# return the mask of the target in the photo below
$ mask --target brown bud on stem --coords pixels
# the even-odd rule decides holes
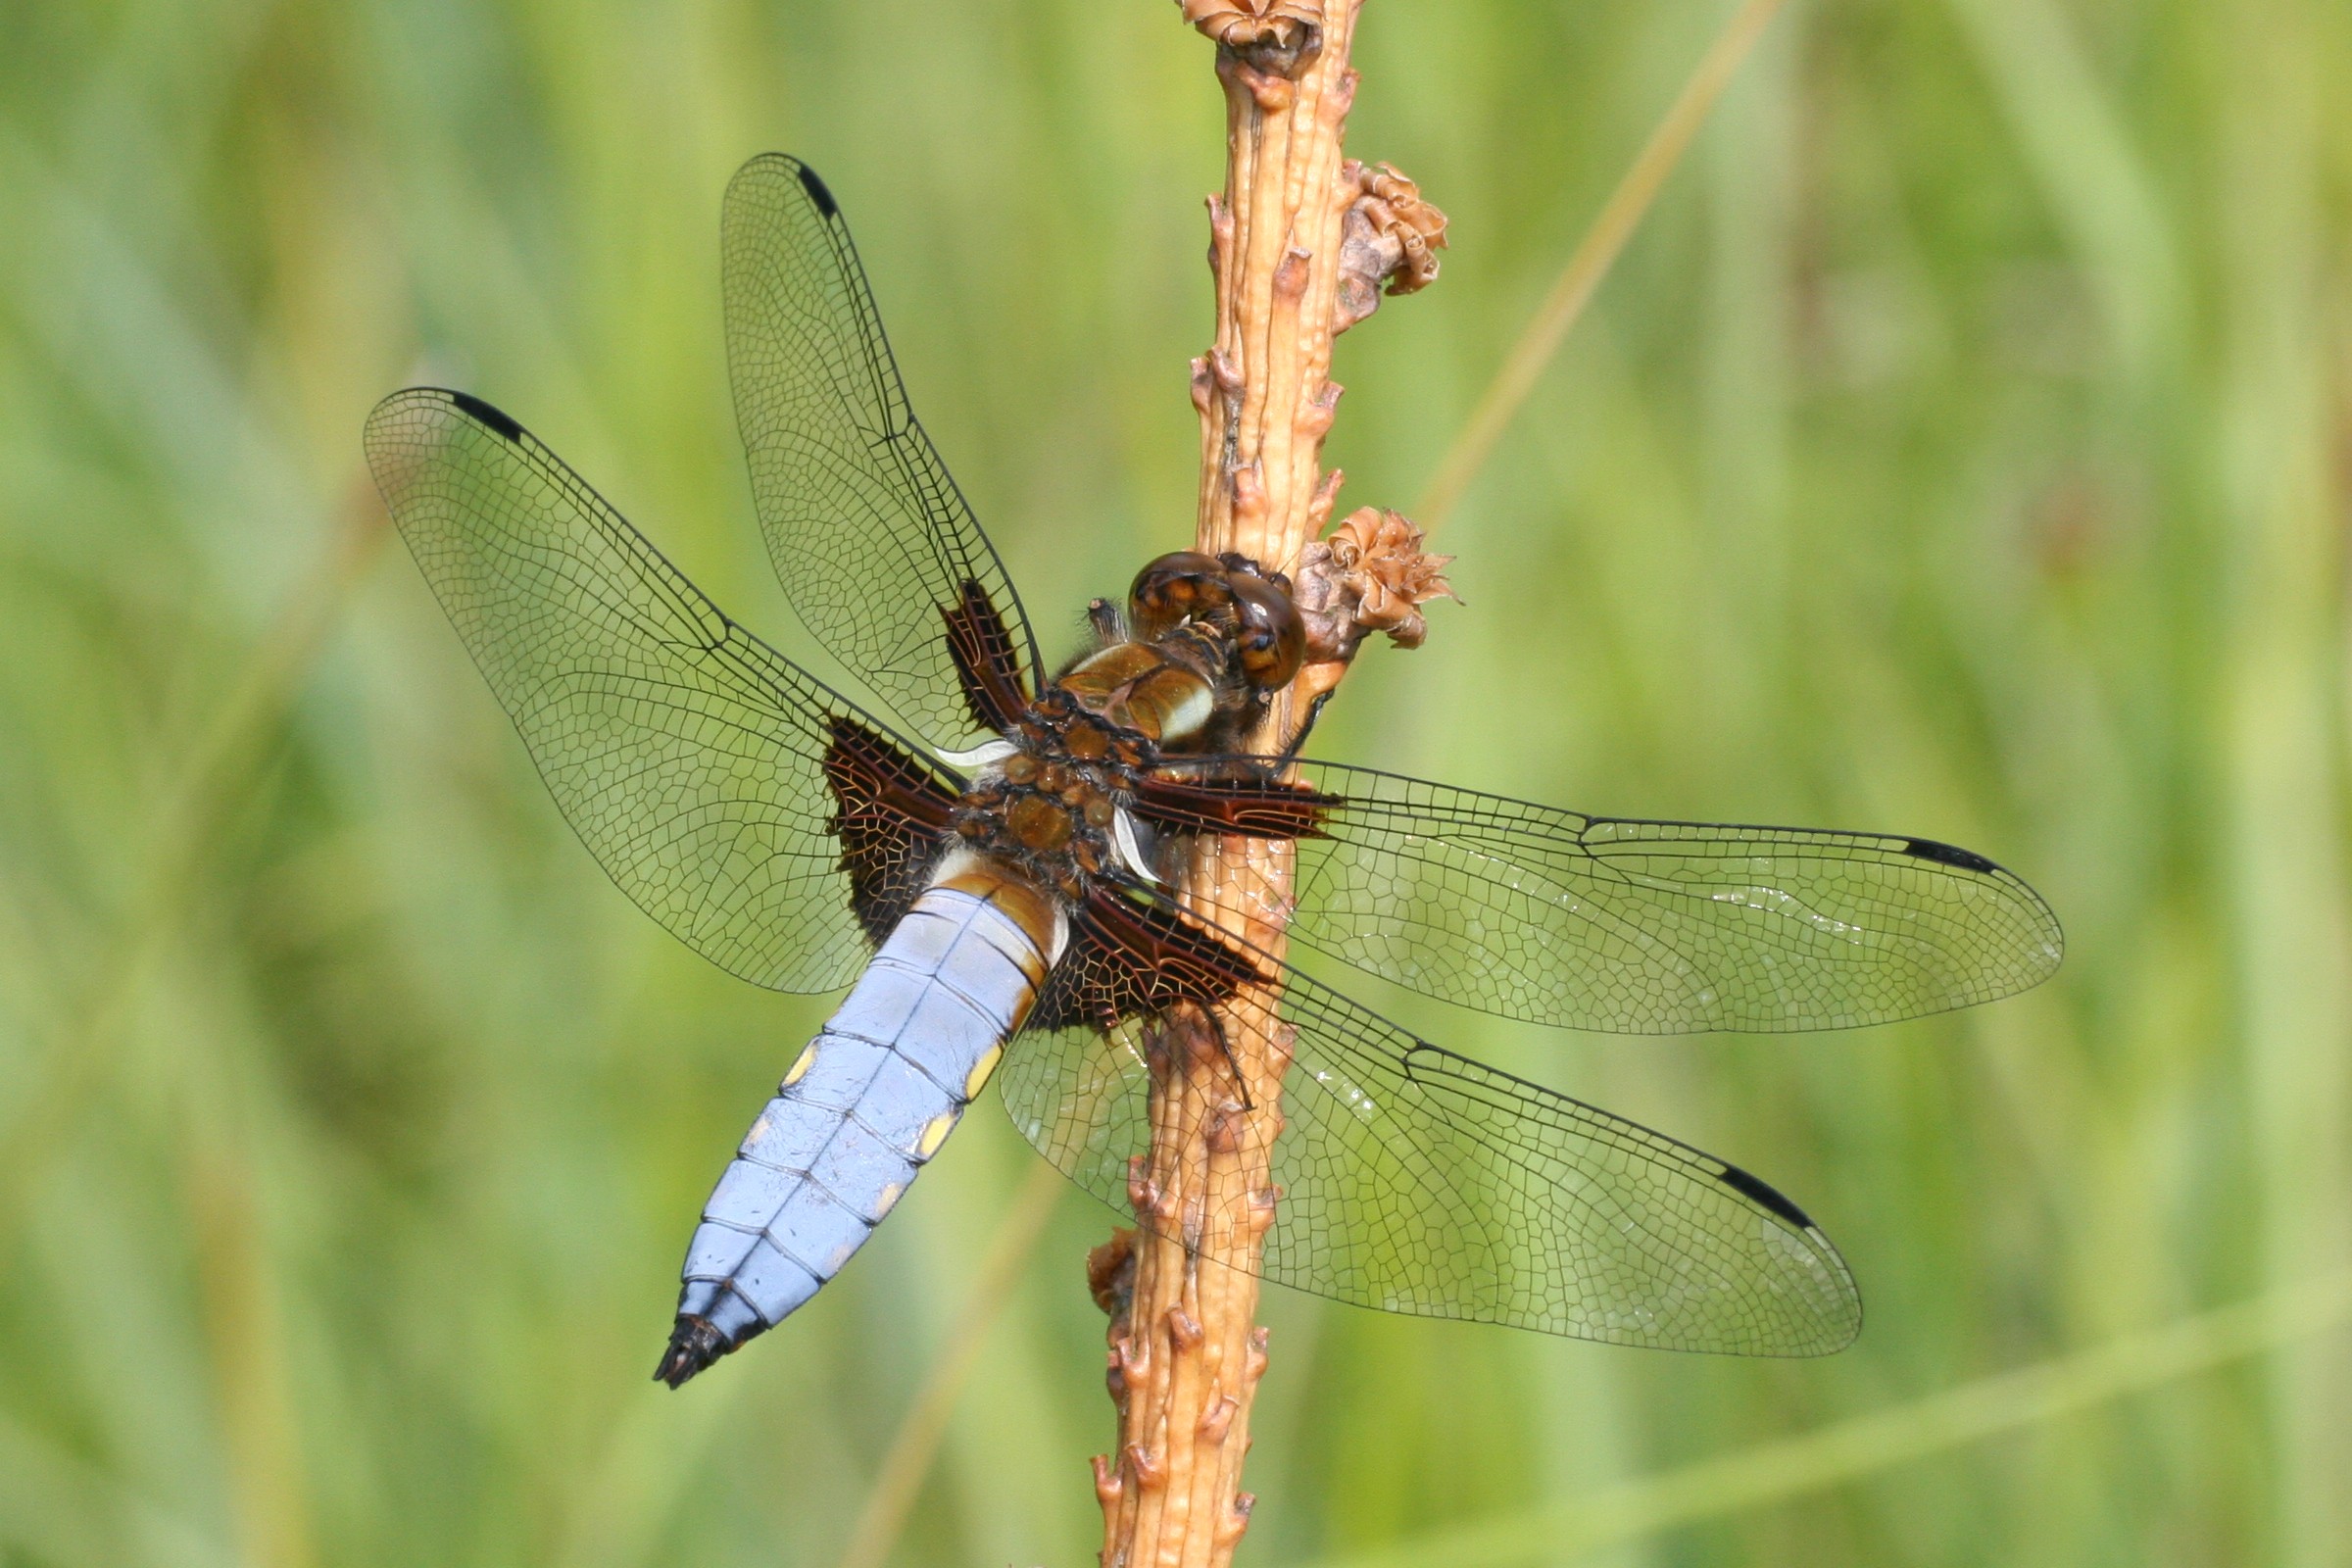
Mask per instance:
[[[1423,552],[1424,531],[1397,512],[1365,507],[1349,514],[1328,538],[1306,548],[1294,574],[1294,598],[1307,620],[1310,661],[1345,662],[1352,659],[1365,634],[1382,631],[1398,647],[1417,648],[1428,630],[1418,606],[1434,598],[1458,599],[1443,575],[1443,568],[1455,558]]]
[[[1320,38],[1324,8],[1319,0],[1179,0],[1186,21],[1226,50],[1248,61],[1253,69],[1285,77],[1296,76],[1311,59]]]
[[[1345,212],[1334,332],[1345,331],[1377,310],[1382,293],[1397,297],[1417,291],[1436,279],[1440,267],[1435,251],[1446,246],[1447,220],[1443,212],[1421,199],[1417,185],[1385,163],[1367,167],[1350,160],[1343,168],[1343,181],[1355,191]]]

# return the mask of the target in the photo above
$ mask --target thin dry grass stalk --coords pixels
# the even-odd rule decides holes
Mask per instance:
[[[1381,291],[1406,293],[1434,278],[1446,220],[1401,174],[1343,160],[1343,131],[1357,80],[1348,62],[1359,0],[1184,0],[1185,17],[1217,44],[1216,69],[1227,98],[1229,161],[1225,192],[1209,201],[1217,317],[1214,346],[1192,367],[1202,436],[1197,549],[1241,555],[1302,577],[1301,590],[1330,620],[1306,675],[1276,704],[1260,742],[1289,733],[1301,703],[1328,692],[1361,638],[1356,612],[1368,604],[1391,635],[1443,581],[1417,560],[1417,531],[1364,519],[1344,550],[1317,546],[1342,475],[1323,473],[1319,454],[1341,392],[1328,378],[1333,336],[1369,314]],[[1213,1568],[1229,1561],[1254,1500],[1239,1487],[1254,1391],[1268,1359],[1266,1331],[1254,1325],[1257,1251],[1280,1200],[1269,1172],[1291,1042],[1260,1026],[1272,998],[1242,999],[1216,1021],[1179,1017],[1144,1043],[1153,1069],[1151,1152],[1130,1176],[1142,1233],[1121,1233],[1092,1259],[1092,1283],[1111,1319],[1109,1382],[1121,1420],[1116,1451],[1095,1462],[1107,1568]],[[1198,850],[1190,883],[1201,904],[1251,911],[1241,933],[1270,956],[1283,955],[1293,861],[1288,845],[1207,838]]]
[[[0,1139],[0,1242],[11,1241],[36,1181],[77,1124],[75,1112],[116,1058],[116,1036],[127,1026],[149,973],[204,886],[204,872],[252,794],[254,775],[268,763],[270,740],[284,721],[353,589],[371,568],[393,528],[364,471],[347,487],[338,534],[310,576],[292,593],[228,694],[190,744],[175,786],[163,799],[142,863],[147,872],[126,902],[106,961],[89,993],[75,1000],[46,1050],[41,1075],[24,1091],[26,1104]]]
[[[839,1568],[880,1568],[896,1544],[944,1439],[956,1404],[989,1335],[1022,1276],[1055,1205],[1066,1190],[1060,1171],[1043,1160],[1034,1162],[1028,1179],[998,1226],[964,1302],[893,1439],[839,1563]]]
[[[1602,281],[1735,74],[1786,0],[1745,0],[1719,33],[1569,258],[1557,279],[1521,333],[1444,460],[1418,510],[1423,525],[1433,528],[1451,513]]]
[[[2337,1329],[2352,1315],[2352,1269],[2337,1269],[2254,1298],[1851,1417],[1608,1486],[1578,1499],[1455,1528],[1370,1552],[1318,1560],[1315,1568],[1509,1568],[1517,1564],[1558,1563],[1740,1512],[1786,1504],[1794,1497],[1857,1481],[1953,1449],[2066,1418]]]

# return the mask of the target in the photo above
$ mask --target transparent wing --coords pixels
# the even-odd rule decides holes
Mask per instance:
[[[1522,1020],[1626,1033],[1809,1030],[1878,1024],[1996,1000],[2040,983],[2060,964],[2064,937],[2050,908],[2024,881],[1981,856],[1931,840],[1865,833],[1596,817],[1351,766],[1302,761],[1298,778],[1329,798],[1316,832],[1298,841],[1293,940],[1437,999]],[[1203,774],[1235,764],[1200,761]]]
[[[1036,651],[1017,597],[985,534],[912,413],[844,219],[815,172],[788,157],[770,153],[747,163],[729,185],[722,221],[723,288],[730,375],[759,515],[775,569],[794,608],[818,638],[921,736],[946,749],[961,746],[979,726],[950,652],[943,622],[976,584],[1001,621],[1002,646],[988,652],[1037,670]]]
[[[1288,1031],[1294,1045],[1270,1169],[1279,1194],[1261,1263],[1265,1278],[1356,1304],[1411,1314],[1499,1323],[1592,1340],[1672,1349],[1785,1356],[1830,1354],[1860,1331],[1861,1302],[1845,1264],[1821,1230],[1788,1200],[1740,1168],[1584,1103],[1441,1050],[1291,971],[1275,1018],[1244,1015],[1251,1026]],[[1030,1143],[1091,1194],[1127,1209],[1130,1159],[1146,1152],[1154,1023],[1134,1019],[1107,1033],[1082,1027],[1023,1035],[998,1076],[1007,1110]],[[1241,1204],[1194,1219],[1216,1246],[1250,1221]]]
[[[871,734],[873,721],[727,618],[546,447],[498,410],[465,394],[414,388],[389,397],[369,415],[364,441],[374,478],[418,565],[525,743],[564,814],[617,886],[666,929],[730,973],[784,992],[836,990],[856,977],[867,955],[837,840],[825,758],[842,736]]]

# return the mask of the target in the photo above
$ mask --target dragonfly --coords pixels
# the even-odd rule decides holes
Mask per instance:
[[[2028,884],[1984,857],[1926,837],[1595,816],[1297,755],[1263,759],[1239,748],[1300,663],[1299,614],[1282,573],[1240,558],[1177,553],[1145,565],[1122,607],[1096,602],[1090,646],[1050,666],[999,556],[914,414],[837,199],[811,168],[772,153],[742,168],[725,194],[721,243],[727,365],[760,530],[794,612],[872,701],[854,701],[730,618],[519,421],[467,392],[411,387],[378,404],[364,431],[371,472],[412,554],[578,836],[622,893],[692,950],[736,976],[782,992],[849,994],[795,1060],[722,1172],[693,1234],[659,1379],[675,1388],[805,1305],[866,1241],[992,1077],[1019,1132],[1084,1190],[1118,1207],[1150,1140],[1153,1040],[1212,1017],[1290,1042],[1278,1131],[1259,1154],[1280,1197],[1255,1265],[1265,1278],[1369,1307],[1679,1350],[1798,1357],[1840,1350],[1859,1333],[1862,1303],[1847,1263],[1805,1210],[1745,1168],[1440,1046],[1302,972],[1244,935],[1247,897],[1211,898],[1186,880],[1203,834],[1279,842],[1296,857],[1287,942],[1440,1001],[1530,1023],[1627,1033],[1814,1030],[1878,1024],[1996,1000],[2039,983],[2061,962],[2061,927]]]

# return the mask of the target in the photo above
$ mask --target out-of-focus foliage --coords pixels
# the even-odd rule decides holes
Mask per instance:
[[[1001,1117],[975,1116],[849,1274],[784,1330],[676,1396],[649,1383],[696,1205],[824,1001],[761,995],[700,964],[634,912],[570,839],[368,490],[357,430],[374,398],[412,379],[470,387],[531,423],[739,615],[800,649],[758,547],[721,373],[715,218],[725,176],[753,151],[788,147],[821,167],[854,218],[919,404],[1049,630],[1190,532],[1196,437],[1184,368],[1207,328],[1200,196],[1218,179],[1222,116],[1203,46],[1163,0],[586,4],[111,0],[0,8],[0,1563],[29,1565],[828,1564],[1032,1159]],[[1859,1347],[1824,1364],[1681,1358],[1371,1315],[1274,1293],[1248,1561],[1300,1562],[1556,1502],[2289,1284],[2345,1258],[2352,1188],[2344,665],[2352,12],[2333,0],[1799,0],[1769,36],[1459,513],[1441,529],[1466,608],[1439,607],[1427,649],[1368,655],[1318,750],[1598,810],[1898,828],[1977,846],[2034,880],[2070,925],[2069,966],[2038,994],[1964,1016],[1830,1038],[1615,1041],[1561,1036],[1394,1003],[1429,1033],[1715,1149],[1784,1185],[1842,1242],[1873,1312]],[[1374,0],[1363,22],[1353,151],[1398,163],[1455,220],[1444,278],[1341,344],[1348,498],[1409,507],[1533,303],[1725,14],[1720,2]],[[2078,1415],[1617,1548],[1614,1564],[2338,1563],[2351,1551],[2352,1393],[2341,1330]],[[1084,1461],[1111,1433],[1081,1255],[1110,1218],[1070,1195],[992,1335],[895,1561],[1076,1564],[1097,1536]]]

